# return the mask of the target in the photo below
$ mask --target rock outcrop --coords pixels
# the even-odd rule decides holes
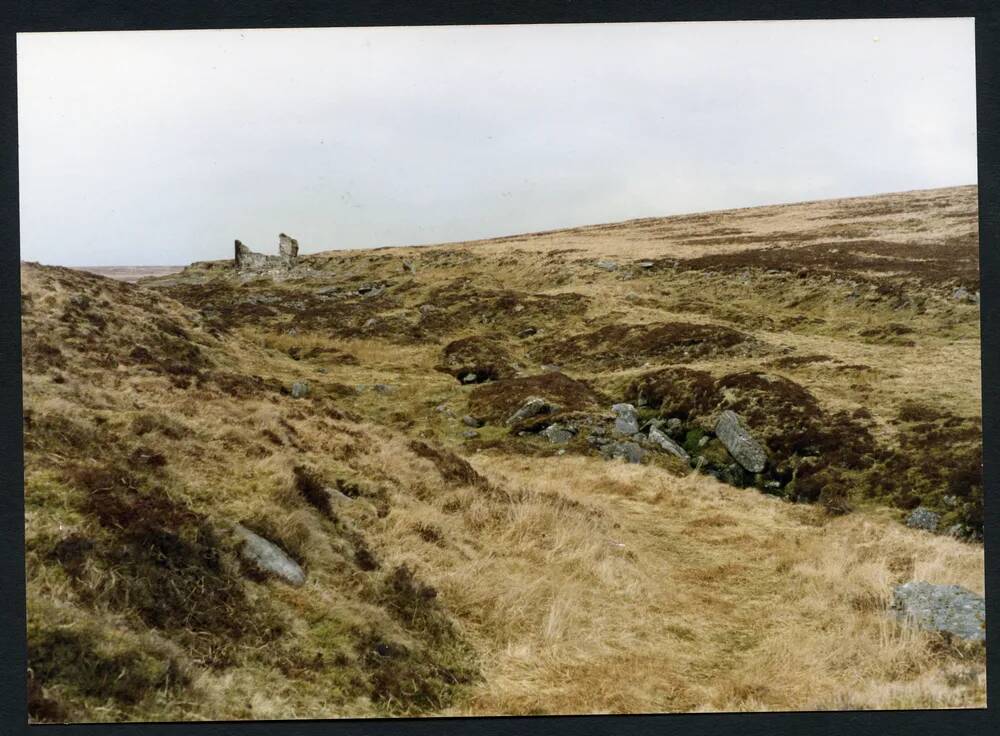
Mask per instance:
[[[303,585],[305,581],[305,574],[301,567],[282,550],[276,545],[239,524],[235,528],[236,533],[242,540],[241,555],[243,560],[264,574],[274,576],[295,587]]]
[[[617,441],[603,445],[600,449],[601,454],[608,459],[612,459],[623,458],[627,463],[639,464],[645,456],[645,452],[637,443],[629,441]]]
[[[517,411],[506,420],[506,425],[511,425],[542,413],[553,413],[554,408],[551,404],[541,397],[534,396],[528,398]]]
[[[908,517],[905,524],[910,528],[921,529],[932,532],[937,530],[940,524],[940,515],[922,506],[915,509]]]
[[[576,429],[569,425],[556,423],[550,425],[540,433],[544,436],[553,444],[562,444],[570,441],[576,435]]]
[[[757,473],[763,471],[767,462],[767,453],[762,444],[745,428],[739,415],[729,409],[721,413],[715,427],[716,434],[730,454],[744,469],[752,473]]]
[[[239,240],[235,240],[235,249],[234,264],[237,271],[250,271],[281,270],[290,269],[296,265],[298,254],[298,241],[282,232],[279,236],[279,254],[275,256],[259,253],[252,251]]]
[[[985,641],[985,601],[983,597],[956,585],[937,585],[921,581],[912,581],[895,587],[893,595],[893,607],[899,619],[911,622],[920,628],[947,633],[966,640]]]
[[[614,427],[615,432],[621,435],[630,436],[640,432],[638,413],[632,404],[625,403],[621,403],[612,405],[612,410],[616,416]]]
[[[656,427],[651,427],[648,433],[649,441],[653,443],[664,451],[681,459],[686,462],[690,462],[690,456],[681,446],[661,430]]]

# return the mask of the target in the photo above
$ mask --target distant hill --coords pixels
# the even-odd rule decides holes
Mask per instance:
[[[75,269],[127,282],[135,282],[144,277],[169,275],[184,270],[183,266],[88,266]]]

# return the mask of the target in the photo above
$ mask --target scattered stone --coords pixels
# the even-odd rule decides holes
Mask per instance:
[[[963,287],[957,287],[952,294],[952,298],[959,301],[965,301],[970,299],[970,292]]]
[[[619,267],[615,261],[607,260],[601,260],[596,263],[597,267],[607,271],[614,271]]]
[[[675,438],[679,436],[682,430],[682,423],[680,419],[675,417],[671,417],[666,422],[666,432],[670,437]]]
[[[656,427],[651,427],[648,434],[649,440],[658,446],[666,452],[680,458],[686,462],[690,462],[690,457],[686,451],[666,434]]]
[[[386,285],[381,283],[366,283],[356,288],[356,295],[370,297],[377,296],[383,292]]]
[[[551,412],[553,408],[545,399],[536,396],[527,398],[520,408],[506,420],[506,425],[511,425],[528,418],[547,412]]]
[[[944,632],[963,639],[985,641],[985,601],[983,597],[957,585],[937,585],[921,581],[911,581],[895,587],[893,595],[893,608],[898,619],[908,621],[923,629]]]
[[[297,399],[306,397],[310,392],[310,387],[307,382],[297,381],[292,383],[290,391],[292,397]]]
[[[616,416],[614,427],[615,432],[619,434],[629,436],[638,432],[639,428],[638,415],[635,408],[632,404],[624,403],[612,405],[612,410]]]
[[[479,432],[474,429],[469,429],[462,432],[462,436],[467,439],[473,439],[479,437]]]
[[[354,499],[335,487],[326,487],[324,489],[333,503],[338,504],[349,504],[354,502]]]
[[[645,269],[650,269],[655,265],[653,261],[646,260],[638,262],[638,268]]]
[[[917,508],[907,517],[906,524],[909,528],[920,529],[932,532],[936,531],[940,523],[940,515],[922,506]]]
[[[560,372],[560,367],[555,365],[545,364],[541,366],[542,373],[555,372]]]
[[[537,334],[538,330],[534,327],[528,327],[517,333],[516,337],[523,339],[530,337]]]
[[[709,443],[710,439],[707,435],[701,437],[698,441],[697,445],[699,449],[703,448]]]
[[[482,422],[476,418],[470,415],[466,415],[461,418],[462,423],[469,427],[474,428],[478,428],[482,426]]]
[[[463,383],[468,384],[477,383],[477,374],[470,372],[463,376],[462,381]]]
[[[624,458],[628,463],[639,464],[645,455],[645,452],[637,443],[629,441],[622,442],[612,442],[601,447],[600,451],[607,459]]]
[[[414,263],[410,261],[404,260],[402,262],[402,269],[406,272],[414,273],[416,269]]]
[[[568,442],[575,436],[576,429],[568,425],[558,424],[552,424],[540,433],[547,438],[552,444],[562,444]]]
[[[721,414],[716,424],[715,433],[731,455],[743,468],[752,473],[760,473],[767,464],[767,453],[762,444],[745,428],[739,415],[730,410],[725,410]]]
[[[303,585],[305,581],[305,574],[301,567],[279,547],[271,542],[237,523],[234,530],[244,542],[240,551],[241,557],[247,562],[253,565],[260,571],[277,577],[289,584],[296,587]]]

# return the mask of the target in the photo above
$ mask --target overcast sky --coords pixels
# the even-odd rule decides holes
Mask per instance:
[[[303,252],[463,240],[647,216],[976,183],[974,28],[972,19],[891,20],[24,34],[18,36],[21,258],[63,265],[152,265],[231,257],[235,237],[257,250],[275,252],[282,230],[298,238]]]

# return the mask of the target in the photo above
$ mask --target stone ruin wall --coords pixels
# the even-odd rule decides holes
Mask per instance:
[[[251,271],[277,269],[286,269],[294,267],[297,263],[298,249],[298,241],[282,232],[279,236],[279,255],[272,255],[255,252],[251,250],[239,240],[235,241],[234,265],[237,271]]]

